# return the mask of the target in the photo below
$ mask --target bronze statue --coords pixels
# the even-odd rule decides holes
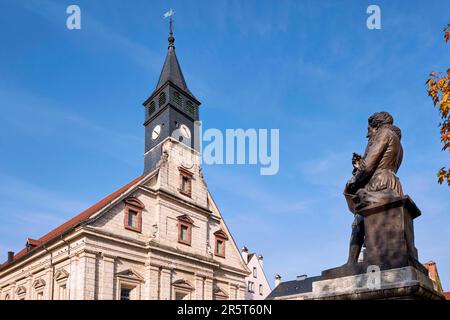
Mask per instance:
[[[399,128],[394,125],[392,116],[386,112],[378,112],[369,117],[368,122],[368,130],[367,134],[368,142],[363,156],[354,153],[352,158],[353,172],[353,176],[347,183],[344,192],[350,209],[355,215],[350,242],[349,255],[347,264],[352,264],[357,263],[358,257],[364,242],[365,233],[364,222],[364,217],[358,214],[357,211],[369,206],[386,203],[395,199],[403,196],[402,188],[399,180],[396,174],[402,161],[403,153],[401,142],[401,132]]]

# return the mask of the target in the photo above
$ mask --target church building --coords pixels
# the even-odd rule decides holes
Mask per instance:
[[[202,174],[199,151],[194,142],[195,121],[199,120],[199,102],[188,88],[175,53],[174,38],[171,28],[167,55],[156,88],[145,102],[145,149],[143,174],[55,229],[38,239],[24,239],[25,248],[16,254],[9,251],[7,261],[0,265],[0,300],[30,300],[102,299],[117,300],[167,299],[245,299],[246,277],[251,274],[221,214],[208,189]]]

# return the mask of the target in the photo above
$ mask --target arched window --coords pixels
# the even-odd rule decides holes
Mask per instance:
[[[165,104],[166,100],[166,96],[165,92],[162,92],[159,96],[159,105],[160,107]]]
[[[176,104],[181,106],[182,102],[182,98],[179,92],[174,92],[173,97],[173,99]]]

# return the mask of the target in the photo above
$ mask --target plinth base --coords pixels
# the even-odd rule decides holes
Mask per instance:
[[[392,299],[415,300],[446,300],[443,295],[434,290],[432,281],[420,271],[413,267],[408,267],[386,270],[374,273],[368,273],[325,280],[318,279],[312,283],[311,291],[307,292],[300,292],[296,293],[291,290],[286,290],[288,286],[298,288],[302,287],[300,282],[305,280],[297,280],[298,284],[292,282],[280,283],[269,296],[268,299],[285,300],[388,300]],[[289,295],[283,295],[283,292],[289,292]]]

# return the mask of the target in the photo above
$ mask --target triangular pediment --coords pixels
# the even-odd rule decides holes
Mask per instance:
[[[185,289],[190,290],[194,290],[194,288],[189,281],[188,281],[184,279],[180,279],[173,282],[172,285],[176,287]]]
[[[34,289],[36,289],[40,288],[45,287],[46,283],[43,279],[38,279],[34,281],[32,286],[33,286]]]
[[[16,290],[16,294],[19,295],[25,294],[26,293],[26,289],[25,286],[19,286]]]
[[[217,286],[215,286],[213,291],[214,295],[219,296],[217,297],[227,298],[229,297],[227,293],[224,290]]]
[[[176,218],[180,221],[186,222],[187,223],[192,224],[194,223],[193,219],[188,216],[189,215],[184,214],[184,215],[179,216]]]
[[[140,281],[144,281],[144,278],[137,272],[132,268],[117,272],[116,274],[118,278],[119,277],[136,280]]]
[[[61,281],[67,279],[69,277],[69,273],[64,269],[62,269],[58,270],[55,274],[55,280],[57,281]]]

